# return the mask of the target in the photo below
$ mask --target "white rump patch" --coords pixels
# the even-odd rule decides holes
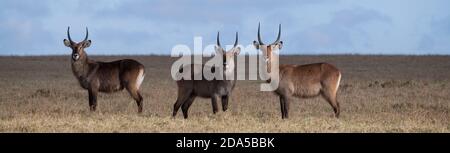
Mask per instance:
[[[341,74],[339,71],[339,75],[337,83],[335,90],[336,93],[338,89],[340,84],[341,78]]]
[[[138,90],[143,81],[145,77],[144,70],[142,69],[140,69],[139,74],[136,81],[136,87]]]

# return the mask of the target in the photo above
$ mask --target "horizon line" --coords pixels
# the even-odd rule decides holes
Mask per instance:
[[[410,54],[394,53],[390,54],[382,53],[333,53],[335,54],[327,53],[318,53],[316,54],[279,54],[279,56],[450,56],[450,54],[427,53],[419,54]],[[70,54],[0,54],[0,57],[37,57],[56,56],[70,56]],[[171,57],[171,55],[169,54],[158,54],[151,53],[147,54],[90,54],[87,56],[166,56]],[[244,55],[237,55],[240,56],[252,56],[256,54],[246,54]],[[191,54],[191,56],[194,55],[202,55],[200,54]],[[208,56],[204,55],[206,56],[204,57],[210,57]],[[177,56],[175,57],[179,57],[181,56]]]

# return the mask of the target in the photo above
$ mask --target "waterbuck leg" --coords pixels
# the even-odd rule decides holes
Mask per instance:
[[[143,108],[144,106],[142,105],[144,105],[142,101],[143,101],[143,99],[141,93],[139,93],[139,87],[133,85],[135,84],[132,83],[128,83],[126,87],[127,90],[131,97],[135,100],[138,107],[138,113],[142,113]]]
[[[227,95],[225,96],[220,97],[222,98],[222,107],[223,111],[226,111],[228,108],[228,97],[230,96]]]
[[[289,118],[289,112],[290,102],[291,98],[287,97],[286,97],[285,101],[284,108],[285,115],[284,115],[286,119]]]
[[[212,104],[213,114],[216,114],[218,110],[217,101],[217,96],[213,95],[212,97],[211,95],[211,100]]]
[[[189,98],[183,103],[182,108],[183,115],[186,120],[188,117],[188,113],[189,109],[196,97],[195,95],[191,94]]]
[[[178,96],[177,100],[174,105],[173,114],[172,116],[175,117],[179,109],[186,101],[189,97],[191,94],[191,92],[187,90],[180,88],[179,88],[178,92]]]
[[[279,97],[280,99],[280,107],[282,118],[283,120],[285,117],[286,112],[285,114],[286,111],[285,106],[287,100],[285,96],[280,95]]]
[[[89,103],[90,111],[94,112],[95,110],[96,112],[97,102],[97,95],[98,91],[94,89],[90,89],[88,90],[89,96]]]
[[[132,98],[136,101],[138,108],[138,113],[142,113],[143,109],[143,99],[140,93],[137,89],[133,89],[132,87],[127,87],[127,90]]]
[[[143,111],[143,99],[139,91],[136,91],[137,95],[137,98],[133,97],[135,100],[137,104],[138,108],[138,113],[142,113]]]
[[[175,117],[178,111],[178,110],[181,106],[183,102],[180,98],[178,98],[174,105],[173,112],[172,116]]]
[[[340,106],[338,101],[337,100],[336,98],[335,100],[336,106],[337,106],[335,110],[335,117],[338,118],[339,118],[340,114]]]
[[[322,91],[322,94],[324,98],[332,107],[335,114],[335,117],[338,118],[339,118],[340,113],[340,109],[338,101],[336,99],[336,94],[334,94],[328,91],[324,91],[323,93]]]
[[[280,100],[280,107],[282,118],[283,120],[284,118],[284,108],[285,98],[283,96],[279,96]]]

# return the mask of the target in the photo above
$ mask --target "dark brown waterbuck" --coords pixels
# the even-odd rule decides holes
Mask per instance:
[[[90,46],[92,40],[88,40],[88,30],[86,27],[86,35],[84,40],[78,43],[73,41],[70,36],[70,27],[68,27],[67,32],[68,40],[64,38],[64,45],[72,49],[72,56],[71,61],[73,74],[78,80],[82,88],[88,90],[90,111],[95,111],[97,104],[97,96],[98,92],[103,92],[110,93],[123,90],[125,88],[137,103],[139,113],[143,112],[143,99],[140,93],[139,88],[145,77],[144,66],[135,60],[130,59],[126,59],[109,62],[100,62],[89,59],[84,49]]]
[[[192,72],[189,74],[191,79],[182,79],[177,81],[178,91],[178,96],[176,101],[174,105],[173,113],[173,117],[175,117],[177,113],[179,108],[182,107],[183,115],[185,119],[188,118],[188,112],[189,108],[197,96],[205,98],[211,98],[212,107],[214,115],[218,111],[217,98],[221,98],[222,102],[222,110],[226,111],[228,107],[228,101],[236,82],[234,78],[233,79],[227,78],[235,74],[235,58],[240,52],[240,47],[238,47],[238,32],[236,35],[235,42],[233,48],[228,51],[226,51],[221,47],[219,39],[219,32],[217,38],[217,44],[215,47],[216,57],[222,56],[222,66],[213,67],[202,64],[193,64],[187,65],[180,69],[180,72],[184,71],[188,72],[188,71]],[[220,71],[222,76],[224,76],[223,79],[206,79],[202,73],[204,69],[214,71]],[[194,79],[196,75],[201,75],[199,80]]]
[[[339,85],[341,77],[341,72],[333,65],[326,63],[313,63],[315,64],[297,65],[279,64],[279,86],[274,92],[279,96],[282,118],[288,118],[289,103],[292,101],[293,97],[307,98],[322,95],[327,102],[331,105],[335,113],[335,117],[339,117],[340,111],[340,107],[336,95]],[[274,53],[282,48],[283,43],[280,39],[281,33],[281,24],[280,24],[277,38],[275,42],[265,45],[261,39],[260,32],[260,25],[258,25],[258,41],[254,41],[253,43],[255,47],[263,52],[263,55],[266,61],[267,70],[270,74],[271,70],[270,64],[273,62],[280,62],[274,60],[280,60],[277,58],[272,58]]]

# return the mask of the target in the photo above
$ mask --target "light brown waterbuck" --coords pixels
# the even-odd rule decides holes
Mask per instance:
[[[337,92],[341,77],[341,72],[333,65],[326,63],[313,63],[315,64],[297,65],[279,64],[279,86],[274,92],[279,96],[282,118],[288,118],[289,104],[293,97],[307,98],[322,95],[327,102],[331,105],[335,113],[335,117],[339,117],[340,111],[339,103],[337,100]],[[272,58],[274,53],[282,48],[283,43],[280,39],[281,33],[281,25],[280,23],[278,34],[276,41],[270,44],[264,44],[260,35],[260,25],[258,25],[258,41],[254,41],[253,43],[255,47],[263,52],[263,56],[265,59],[267,67],[267,72],[271,73],[271,68],[270,66],[272,62],[280,62],[274,60],[280,60],[277,58]]]
[[[103,92],[110,93],[123,90],[125,88],[137,103],[139,113],[143,112],[143,99],[140,93],[139,88],[145,77],[144,66],[135,60],[130,59],[126,59],[109,62],[100,62],[89,59],[84,49],[89,47],[91,44],[91,40],[88,40],[88,30],[86,27],[86,35],[84,40],[78,43],[73,41],[70,36],[70,27],[68,27],[67,32],[68,40],[64,38],[64,45],[72,49],[72,57],[71,59],[72,71],[74,75],[78,80],[82,88],[88,90],[90,111],[95,111],[97,106],[97,96],[98,92]]]
[[[190,79],[182,79],[177,81],[178,91],[178,96],[176,101],[174,105],[173,113],[173,117],[175,117],[177,113],[179,108],[182,107],[183,115],[185,119],[188,118],[188,112],[189,108],[197,96],[205,98],[211,98],[212,107],[214,115],[218,111],[217,98],[221,98],[222,102],[222,110],[226,111],[228,107],[228,101],[236,82],[234,78],[231,79],[227,77],[234,76],[235,70],[235,58],[240,52],[240,47],[238,47],[238,34],[236,31],[236,35],[235,42],[233,48],[228,51],[226,51],[221,47],[219,39],[219,32],[217,35],[217,44],[215,47],[216,57],[222,56],[222,66],[213,66],[213,67],[203,64],[191,64],[180,68],[180,74],[182,71],[191,72],[185,75],[191,75]],[[216,71],[220,72],[219,74],[223,76],[222,79],[206,79],[202,73],[204,69],[210,70],[214,73]],[[194,79],[197,75],[201,75],[198,80]]]

